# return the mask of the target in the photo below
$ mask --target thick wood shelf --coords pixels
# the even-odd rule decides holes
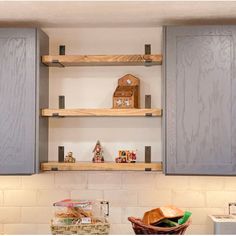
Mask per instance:
[[[112,162],[98,163],[86,162],[66,163],[52,162],[48,162],[46,163],[42,163],[41,166],[41,170],[44,171],[97,171],[128,171],[162,171],[162,164],[161,162],[151,163],[140,163],[142,162],[134,163],[116,163]]]
[[[55,117],[53,116],[60,117],[117,117],[141,117],[150,116],[157,117],[162,115],[162,110],[160,109],[116,109],[105,108],[101,109],[42,109],[41,114],[42,116],[51,117]]]
[[[161,65],[162,63],[162,55],[152,54],[154,55],[60,55],[54,56],[48,55],[42,56],[42,63],[49,66],[57,67],[78,66],[105,66],[112,65],[110,66],[121,65]]]

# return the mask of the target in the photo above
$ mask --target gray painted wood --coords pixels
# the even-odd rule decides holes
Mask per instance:
[[[41,56],[49,54],[49,39],[47,35],[41,30],[37,28],[37,48],[36,52],[37,52],[36,58],[37,82],[37,90],[36,113],[36,168],[36,173],[40,172],[40,163],[48,161],[48,117],[42,117],[40,113],[41,109],[49,107],[49,68],[41,62]]]
[[[0,31],[0,141],[0,174],[31,174],[36,172],[36,155],[42,147],[38,144],[40,126],[37,130],[39,124],[38,109],[37,105],[41,99],[39,95],[39,84],[37,68],[37,51],[36,46],[37,38],[36,29],[18,28],[1,28]]]
[[[165,108],[166,111],[164,129],[165,127],[165,170],[167,174],[189,174],[212,175],[236,175],[236,131],[236,110],[235,106],[236,92],[235,61],[236,26],[187,26],[185,27],[167,27],[165,30],[166,43],[165,70]]]

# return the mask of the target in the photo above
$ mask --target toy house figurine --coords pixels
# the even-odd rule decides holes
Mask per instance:
[[[64,162],[71,163],[75,163],[76,161],[77,160],[73,157],[73,153],[72,152],[68,152],[67,156],[65,158]]]
[[[123,109],[134,108],[139,108],[140,104],[139,100],[140,96],[140,79],[130,74],[127,74],[119,79],[118,81],[118,85],[113,95],[113,108],[120,109],[125,108]]]
[[[94,155],[92,161],[95,163],[102,163],[104,162],[103,153],[102,155],[103,151],[102,147],[99,140],[96,144],[93,151]]]

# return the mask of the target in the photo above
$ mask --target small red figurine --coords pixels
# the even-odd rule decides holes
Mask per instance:
[[[118,163],[135,163],[136,161],[136,151],[122,150],[119,151],[119,156],[114,160]]]
[[[94,155],[93,159],[91,160],[95,163],[103,163],[104,161],[103,154],[102,156],[103,151],[102,147],[99,140],[98,140],[95,146],[93,151]]]

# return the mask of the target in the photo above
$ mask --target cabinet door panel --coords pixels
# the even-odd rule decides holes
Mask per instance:
[[[235,85],[235,67],[234,60],[235,28],[230,26],[194,26],[190,27],[167,27],[166,36],[166,94],[166,174],[173,174],[236,175],[236,154],[234,146],[236,142],[234,130],[236,121],[234,103],[236,94]]]
[[[0,141],[0,174],[30,174],[35,172],[35,29],[0,29]]]

